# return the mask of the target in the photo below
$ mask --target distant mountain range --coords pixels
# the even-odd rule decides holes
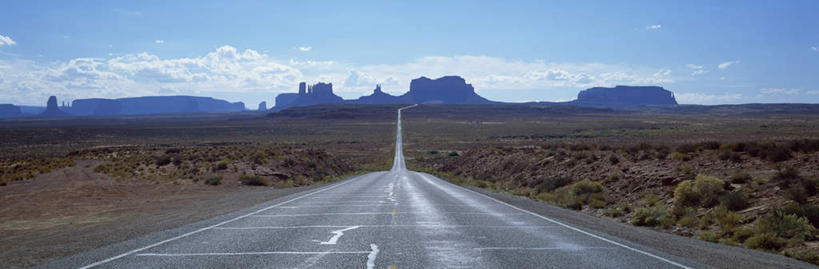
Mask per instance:
[[[362,105],[383,104],[454,104],[463,105],[512,104],[488,100],[475,93],[474,87],[459,76],[446,76],[435,79],[421,77],[411,81],[409,91],[399,96],[387,94],[377,85],[372,94],[351,100],[346,100],[334,94],[332,83],[319,83],[311,85],[301,81],[298,93],[280,93],[275,99],[275,106],[268,111],[277,112],[288,108],[321,105],[356,104]],[[58,107],[56,97],[51,96],[46,107],[18,106],[7,104],[0,104],[0,118],[33,116],[48,117],[77,116],[104,116],[224,112],[247,111],[242,101],[233,103],[208,97],[182,96],[155,96],[113,99],[102,99],[98,98],[73,100],[70,106],[64,105]],[[580,91],[576,100],[565,102],[529,102],[523,104],[543,106],[570,106],[667,113],[763,113],[768,110],[777,113],[819,113],[819,105],[805,104],[757,104],[712,106],[678,105],[672,91],[656,86],[617,86],[612,88],[596,87]],[[258,111],[267,110],[267,103],[261,102]]]

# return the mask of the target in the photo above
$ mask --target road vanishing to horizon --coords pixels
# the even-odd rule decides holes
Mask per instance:
[[[317,189],[301,193],[294,197],[215,224],[129,249],[117,248],[118,254],[102,258],[98,255],[80,255],[58,263],[61,267],[74,262],[80,268],[390,268],[696,268],[701,266],[655,250],[632,246],[618,239],[608,238],[514,206],[474,191],[447,182],[432,175],[406,170],[402,145],[401,111],[415,106],[398,109],[395,155],[392,170],[360,175]]]

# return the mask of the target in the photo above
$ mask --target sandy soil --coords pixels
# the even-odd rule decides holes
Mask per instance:
[[[152,184],[142,181],[116,180],[108,176],[93,171],[98,162],[92,161],[78,161],[77,165],[40,175],[36,179],[12,183],[0,188],[0,261],[0,268],[15,268],[35,266],[51,259],[67,256],[154,232],[221,215],[302,190],[305,188],[274,189],[266,187],[252,187],[240,185],[236,182],[225,182],[217,187],[188,181],[183,182]]]

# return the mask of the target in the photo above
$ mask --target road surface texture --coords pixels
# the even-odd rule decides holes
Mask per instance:
[[[50,263],[44,267],[117,268],[448,268],[633,268],[784,267],[795,268],[812,266],[794,260],[770,254],[707,243],[628,226],[537,203],[521,202],[512,197],[475,191],[451,184],[428,174],[413,172],[406,169],[402,149],[401,125],[399,109],[394,166],[390,171],[366,174],[273,201],[233,214],[110,246]],[[674,255],[640,243],[641,234],[659,241],[652,244],[673,245],[677,239],[685,243],[686,249],[678,250],[668,247]],[[611,235],[619,232],[634,239],[625,240]],[[717,256],[709,256],[711,249],[721,250]],[[607,232],[585,228],[597,225]],[[564,216],[571,222],[564,222],[555,216]],[[573,222],[588,222],[578,227]]]

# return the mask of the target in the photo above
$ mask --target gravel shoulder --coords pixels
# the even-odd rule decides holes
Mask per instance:
[[[296,193],[315,188],[321,185],[280,189],[244,186],[234,182],[227,182],[218,186],[191,183],[184,185],[165,183],[154,184],[141,181],[126,181],[113,179],[93,171],[97,163],[93,161],[80,161],[74,166],[56,170],[25,182],[16,182],[0,189],[0,246],[4,246],[0,254],[0,268],[25,268],[39,265],[58,259],[162,231],[173,229],[188,224],[211,219]]]

